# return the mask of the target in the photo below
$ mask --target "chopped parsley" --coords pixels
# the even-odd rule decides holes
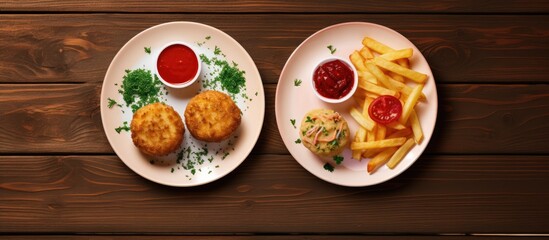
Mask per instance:
[[[294,79],[294,86],[296,86],[296,87],[301,85],[302,81],[301,79],[296,79],[298,78]]]
[[[130,131],[130,127],[127,125],[128,123],[129,122],[125,121],[123,122],[123,126],[122,126],[115,128],[115,131],[120,134],[121,131]]]
[[[333,45],[328,45],[327,47],[330,51],[331,54],[334,54],[335,53],[337,49],[332,46]]]
[[[246,81],[244,77],[245,72],[238,69],[236,64],[233,61],[233,66],[232,66],[225,62],[221,71],[215,80],[221,82],[222,88],[230,93],[235,94],[240,93],[241,88],[245,87]]]
[[[300,144],[302,142],[301,139],[298,138],[295,142],[296,144]]]
[[[294,119],[290,119],[290,121],[294,128],[296,128],[295,124],[296,122],[296,120]]]
[[[230,154],[227,152],[226,151],[222,157],[222,161],[223,160]]]
[[[333,172],[334,170],[334,168],[331,164],[327,163],[323,166],[324,169],[330,172]]]
[[[337,155],[333,157],[333,160],[337,163],[335,164],[339,165],[343,162],[344,158],[344,157]]]
[[[152,75],[150,70],[142,69],[138,69],[134,70],[126,70],[126,74],[123,78],[123,82],[119,91],[123,96],[123,98],[127,106],[131,107],[132,111],[134,112],[145,105],[157,102],[160,102],[159,95],[162,84],[159,79],[157,75]]]
[[[171,168],[171,173],[175,172],[174,171],[174,168]]]
[[[314,122],[309,115],[308,117],[307,115],[305,123],[306,122],[313,123]]]
[[[144,47],[144,51],[148,54],[151,54],[151,47]]]
[[[214,53],[214,55],[219,55],[221,53],[221,49],[217,46],[215,46]]]
[[[200,54],[199,57],[201,61],[202,62],[208,65],[212,64],[211,63],[210,59],[203,54]]]
[[[195,175],[196,171],[197,170],[193,168],[191,171],[191,174],[194,175]]]
[[[117,103],[114,99],[108,98],[108,108],[111,108],[116,105],[118,106],[122,106],[121,105]]]
[[[211,38],[211,36],[206,36],[205,38],[206,40],[210,40]]]

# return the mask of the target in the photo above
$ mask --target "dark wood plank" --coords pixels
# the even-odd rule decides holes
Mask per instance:
[[[17,85],[0,85],[0,117],[1,121],[0,130],[0,145],[2,145],[0,152],[24,153],[65,152],[113,152],[102,129],[99,102],[101,87],[96,84],[61,84],[31,85],[19,84]]]
[[[549,15],[534,16],[524,15],[511,16],[493,15],[369,15],[362,14],[334,15],[319,14],[303,15],[281,14],[274,15],[257,14],[235,15],[211,14],[123,14],[12,15],[3,13],[0,23],[0,82],[101,82],[110,63],[118,50],[132,37],[144,29],[161,23],[173,21],[193,21],[205,23],[227,32],[245,47],[256,62],[265,83],[276,83],[286,60],[299,44],[316,31],[333,24],[352,21],[366,21],[382,24],[397,30],[414,42],[426,57],[434,72],[437,81],[443,83],[466,83],[475,81],[500,83],[505,82],[526,82],[549,83],[549,24]]]
[[[427,150],[427,154],[549,154],[549,139],[546,135],[549,131],[549,85],[484,85],[440,84],[438,88],[439,94],[439,112],[434,136]],[[104,133],[101,121],[99,104],[100,84],[94,84],[4,84],[0,89],[0,118],[3,122],[0,126],[0,153],[8,154],[65,153],[113,153]],[[268,83],[265,87],[266,93],[266,115],[263,129],[257,144],[253,152],[259,154],[287,154],[288,152],[281,139],[276,123],[274,107],[276,85]]]
[[[433,1],[424,1],[420,4],[408,1],[394,1],[388,2],[348,0],[344,1],[331,1],[327,0],[315,1],[262,0],[202,1],[195,0],[189,1],[138,1],[122,0],[118,1],[112,0],[93,1],[89,0],[81,1],[72,0],[66,1],[39,0],[23,1],[7,0],[2,5],[3,10],[8,11],[67,11],[135,12],[243,12],[364,12],[372,13],[381,12],[390,12],[394,13],[409,12],[463,13],[479,12],[483,13],[520,12],[549,12],[549,5],[546,1],[538,0],[520,1],[516,0],[508,1],[474,1],[470,0],[464,1],[453,0]]]
[[[397,240],[401,239],[410,240],[420,240],[443,239],[453,240],[468,239],[492,240],[497,239],[514,240],[531,239],[533,236],[540,237],[548,235],[535,235],[516,236],[512,235],[496,236],[492,235],[488,236],[468,236],[459,234],[424,236],[387,236],[379,235],[375,236],[367,235],[357,235],[353,236],[347,235],[259,235],[237,236],[216,235],[214,236],[195,236],[197,235],[187,236],[155,235],[140,236],[132,235],[128,236],[112,235],[82,235],[77,235],[7,235],[2,236],[2,239],[18,240],[30,239],[35,240],[47,240],[52,239],[56,240],[73,239],[79,240],[83,239],[100,240],[124,240],[128,239],[133,240],[150,239],[154,240],[158,239],[167,240],[186,240],[190,239],[203,240],[215,240],[219,239],[226,240],[247,240],[251,239],[266,240],[309,240],[313,239],[328,240],[334,239],[343,240],[354,240],[358,239],[371,240]]]
[[[156,184],[137,176],[115,156],[3,156],[0,161],[0,226],[1,232],[128,233],[240,233],[305,233],[392,234],[473,233],[547,233],[549,213],[549,157],[542,156],[424,156],[403,174],[383,184],[362,188],[341,187],[322,181],[306,171],[290,155],[262,155],[249,157],[239,168],[219,181],[195,188],[172,188]]]

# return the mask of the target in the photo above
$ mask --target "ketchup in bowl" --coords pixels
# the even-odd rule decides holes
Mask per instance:
[[[357,83],[355,83],[357,78],[355,75],[355,71],[346,63],[338,59],[330,59],[318,65],[313,74],[314,87],[316,92],[321,96],[328,99],[337,100],[345,100],[352,95],[356,88]],[[328,101],[331,102],[341,102],[339,101]]]
[[[177,87],[180,85],[188,85],[184,83],[192,83],[198,77],[200,65],[196,53],[189,47],[183,44],[177,43],[168,46],[163,49],[158,56],[157,63],[157,70],[160,77],[162,79],[170,85]]]

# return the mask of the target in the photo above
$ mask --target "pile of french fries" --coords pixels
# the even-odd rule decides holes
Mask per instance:
[[[363,48],[355,51],[348,57],[357,70],[359,78],[359,87],[354,96],[360,108],[352,107],[350,113],[360,126],[351,145],[352,157],[357,160],[370,157],[366,170],[371,174],[385,164],[391,169],[395,168],[406,155],[416,144],[420,144],[423,138],[423,133],[415,107],[419,102],[427,102],[426,96],[421,92],[429,76],[411,69],[409,59],[413,54],[413,50],[409,48],[396,50],[369,37],[365,37],[362,42]],[[390,95],[400,99],[403,107],[400,119],[387,125],[377,123],[370,118],[368,111],[369,106],[374,99],[383,95]]]

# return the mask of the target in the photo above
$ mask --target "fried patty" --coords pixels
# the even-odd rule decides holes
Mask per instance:
[[[210,90],[201,93],[192,98],[188,104],[184,113],[186,126],[193,137],[199,140],[210,142],[219,142],[227,138],[237,129],[241,122],[241,112],[232,99],[227,94],[217,91]]]
[[[154,156],[162,156],[167,155],[177,150],[180,146],[183,140],[185,128],[179,114],[170,106],[160,103],[154,103],[145,106],[136,111],[133,116],[131,123],[131,134],[134,145],[146,154]]]

